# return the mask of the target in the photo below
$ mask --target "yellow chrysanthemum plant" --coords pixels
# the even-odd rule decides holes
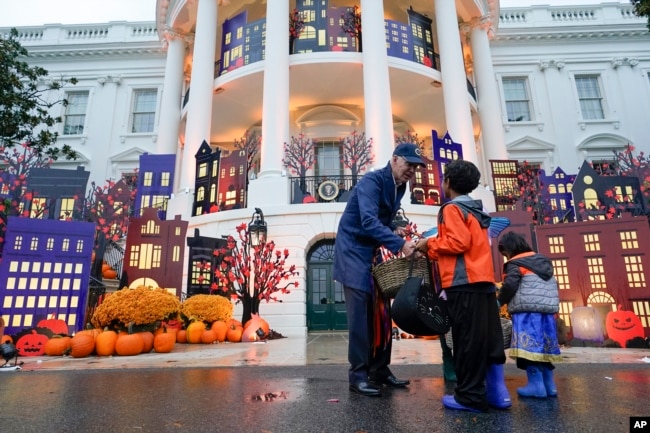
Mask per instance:
[[[216,321],[228,322],[231,318],[233,314],[234,306],[230,299],[224,296],[218,295],[197,294],[186,299],[181,305],[180,316],[186,326],[195,321],[200,321],[204,322],[208,325]]]
[[[181,304],[176,296],[163,288],[154,288],[147,286],[140,286],[134,289],[123,288],[106,297],[96,310],[91,320],[92,325],[98,328],[107,328],[117,331],[127,330],[132,322],[134,331],[152,331],[158,328],[163,321],[176,320],[180,312]]]

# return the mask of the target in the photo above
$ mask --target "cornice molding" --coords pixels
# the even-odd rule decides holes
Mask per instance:
[[[573,31],[569,32],[565,31],[558,32],[558,28],[532,33],[530,31],[526,32],[525,29],[515,32],[501,30],[494,35],[493,42],[509,42],[513,41],[518,42],[527,41],[531,42],[538,41],[546,42],[552,40],[570,40],[579,41],[617,39],[645,39],[650,40],[650,32],[646,29],[624,30],[609,30]]]
[[[131,48],[127,47],[98,48],[78,49],[70,50],[62,49],[55,51],[30,51],[30,58],[76,58],[92,58],[103,57],[107,58],[121,56],[165,56],[165,50],[158,43],[156,46]]]

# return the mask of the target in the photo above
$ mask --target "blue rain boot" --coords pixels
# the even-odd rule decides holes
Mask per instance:
[[[549,397],[557,397],[557,388],[554,381],[554,374],[552,369],[545,367],[542,370],[543,381],[546,392]]]
[[[443,407],[454,410],[459,410],[471,412],[480,413],[485,412],[478,409],[463,405],[457,402],[456,401],[453,395],[444,395],[442,398]]]
[[[512,403],[508,390],[505,384],[504,373],[504,368],[503,364],[490,364],[488,367],[486,377],[486,391],[488,404],[493,408],[502,409],[507,409],[511,407]]]
[[[523,397],[547,398],[547,394],[544,383],[542,370],[538,367],[534,366],[529,366],[526,370],[528,381],[527,385],[523,387],[517,389],[518,394]]]

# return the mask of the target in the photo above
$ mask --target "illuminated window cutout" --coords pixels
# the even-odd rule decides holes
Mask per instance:
[[[36,273],[40,273],[41,271],[41,262],[32,262],[32,272]]]
[[[36,251],[38,248],[38,239],[37,237],[33,237],[31,240],[30,246],[30,250],[32,251]]]
[[[27,286],[27,278],[25,277],[20,277],[18,280],[18,290],[26,290]]]
[[[14,249],[17,251],[21,250],[22,246],[22,240],[23,240],[22,236],[17,236],[14,243]]]
[[[14,290],[16,287],[16,278],[14,277],[9,277],[7,280],[7,290]]]
[[[18,267],[19,263],[16,261],[12,261],[9,266],[9,271],[10,273],[14,273],[18,271]]]
[[[77,296],[71,296],[70,299],[71,300],[70,305],[71,308],[77,308],[79,304],[79,297]],[[76,315],[72,314],[70,314],[70,316],[75,316],[76,318]]]
[[[558,314],[560,318],[564,321],[566,326],[569,327],[571,326],[570,314],[573,309],[573,303],[571,302],[560,302],[559,305],[559,312]]]
[[[52,267],[52,263],[46,262],[43,267],[43,273],[51,273]]]
[[[595,304],[613,304],[613,311],[616,311],[616,307],[614,299],[610,294],[602,291],[598,291],[590,294],[587,301],[588,305]]]
[[[591,258],[587,258],[588,271],[590,279],[592,289],[606,289],[606,281],[603,263],[602,258],[598,257],[593,257]]]
[[[70,313],[68,319],[68,325],[72,326],[76,325],[77,321],[77,315],[73,313]]]
[[[585,251],[590,252],[596,251],[600,251],[600,246],[599,235],[596,233],[589,233],[591,234],[587,234],[583,235],[583,238],[585,246]]]
[[[621,241],[621,245],[622,249],[637,249],[639,248],[637,236],[637,231],[623,231],[619,233]]]
[[[53,250],[54,246],[54,238],[48,238],[48,239],[46,243],[46,250],[51,251]]]
[[[66,291],[70,290],[71,284],[71,279],[69,278],[63,278],[62,281],[62,290]]]
[[[21,327],[22,325],[22,315],[18,314],[14,314],[11,319],[11,326],[14,327]]]
[[[60,290],[61,282],[60,278],[54,278],[53,277],[52,282],[51,290]]]
[[[14,308],[24,308],[25,301],[25,297],[23,296],[17,296],[15,299],[15,303]]]
[[[40,296],[38,299],[38,308],[45,308],[47,305],[47,297],[45,296]]]
[[[77,291],[81,289],[81,280],[76,278],[74,278],[72,284],[72,289],[73,291]]]
[[[54,270],[53,272],[57,274],[61,274],[62,272],[62,263],[55,263],[54,266]]]
[[[77,240],[76,245],[76,252],[78,253],[82,253],[83,251],[84,241],[82,240]]]
[[[5,296],[3,302],[3,308],[6,309],[10,308],[14,305],[12,305],[14,298],[13,296]]]
[[[59,300],[59,306],[62,308],[68,308],[68,302],[69,298],[66,296],[61,296]]]
[[[49,278],[43,278],[40,280],[41,284],[41,290],[49,290],[49,286],[50,280]]]
[[[627,276],[628,283],[631,288],[642,288],[646,287],[645,277],[642,260],[642,256],[625,256],[624,258]]]
[[[175,262],[179,262],[180,260],[180,247],[178,246],[174,246],[172,250],[172,261]]]
[[[38,290],[39,286],[39,280],[41,280],[37,277],[34,277],[30,278],[29,290]]]
[[[57,302],[58,298],[55,296],[50,296],[49,299],[49,304],[48,308],[56,308],[57,306]]]
[[[36,296],[28,296],[27,299],[27,308],[35,308],[36,304]]]
[[[27,314],[23,316],[23,327],[30,327],[34,326],[33,314]]]
[[[552,264],[554,271],[554,275],[556,279],[560,290],[565,290],[570,288],[569,279],[569,275],[567,263],[567,259],[558,259],[556,260],[552,260]]]
[[[151,267],[154,268],[160,268],[161,263],[162,251],[162,247],[159,245],[155,245],[153,248],[153,253]]]
[[[71,263],[65,263],[64,266],[64,273],[67,274],[71,274],[73,271],[73,264]]]
[[[66,238],[64,238],[62,244],[62,251],[65,252],[69,251],[70,245],[70,239]]]
[[[181,234],[181,229],[180,227],[176,227],[175,230],[175,236],[180,236]]]
[[[21,267],[20,272],[23,273],[28,273],[30,269],[30,265],[31,263],[27,261],[25,261],[21,263]]]
[[[75,263],[75,268],[74,273],[77,274],[81,274],[83,271],[84,267],[83,263],[77,263],[76,265]]]
[[[551,254],[561,254],[565,252],[564,243],[564,238],[560,236],[557,236],[548,238],[550,251]]]
[[[644,300],[637,301],[632,301],[633,311],[638,316],[641,321],[643,327],[645,328],[650,326],[650,301]]]

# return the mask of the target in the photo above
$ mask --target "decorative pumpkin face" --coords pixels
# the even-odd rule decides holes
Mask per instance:
[[[626,347],[627,341],[636,337],[644,338],[645,336],[644,330],[640,320],[632,311],[619,310],[617,311],[608,312],[606,319],[606,329],[608,336],[611,340],[615,341],[622,347]]]
[[[39,331],[47,328],[28,329],[29,332],[22,334],[18,337],[15,345],[19,355],[22,356],[41,356],[45,354],[45,346],[51,335]]]

